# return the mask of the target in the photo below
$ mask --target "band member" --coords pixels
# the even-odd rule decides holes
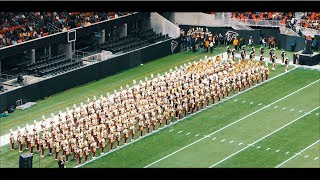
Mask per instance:
[[[66,159],[66,162],[68,162],[68,157],[70,153],[69,145],[67,144],[65,144],[64,148],[63,146],[64,150]]]
[[[261,66],[263,63],[264,59],[263,55],[261,55],[259,61]]]
[[[41,139],[43,140],[40,140],[40,150],[41,156],[43,159],[44,155],[44,151],[47,146],[46,140],[45,139]]]
[[[140,137],[139,137],[140,139],[143,134],[143,130],[144,124],[142,119],[140,119],[138,123],[139,126],[138,129],[140,132]]]
[[[96,151],[97,145],[95,141],[93,141],[90,146],[91,146],[92,156],[92,158],[95,158]]]
[[[284,50],[282,50],[281,54],[282,64],[286,63],[285,62],[286,54]]]
[[[249,57],[250,60],[253,60],[254,58],[254,53],[255,52],[251,51]]]
[[[120,131],[116,131],[115,134],[115,138],[117,143],[117,147],[119,147],[120,143],[121,134],[119,133],[122,131],[118,130]]]
[[[18,135],[17,140],[20,154],[22,152],[23,144],[22,146],[23,140],[23,139],[22,135]]]
[[[235,61],[236,50],[234,48],[231,53],[232,55],[232,61]]]
[[[29,139],[30,137],[30,141],[28,138],[28,140],[30,143],[29,148],[30,146],[30,152],[31,156],[33,153],[33,149],[35,145],[34,137],[31,135],[30,135]]]
[[[110,132],[108,135],[109,143],[110,147],[110,151],[112,151],[114,139],[114,134]]]
[[[50,154],[52,154],[53,144],[54,144],[53,141],[52,137],[49,137],[48,143],[49,153]]]
[[[274,54],[271,59],[272,65],[272,70],[275,70],[275,62],[277,58]]]
[[[13,132],[10,132],[10,140],[11,150],[14,150],[14,137]]]
[[[39,152],[40,148],[40,137],[37,132],[34,134],[34,139],[37,152]]]
[[[81,164],[81,159],[83,154],[83,150],[81,148],[77,148],[77,153],[78,165]]]
[[[264,47],[261,47],[260,50],[260,55],[263,56],[264,54]]]
[[[57,139],[54,145],[55,151],[55,160],[59,160],[56,158],[58,158],[58,154],[60,150],[60,143]]]
[[[243,49],[240,54],[241,55],[241,59],[242,61],[245,60],[245,51]]]
[[[90,150],[89,150],[88,146],[85,146],[83,150],[84,159],[85,163],[88,159],[88,155],[90,154]]]
[[[134,124],[131,124],[130,128],[131,140],[131,141],[135,141],[134,140],[135,129]],[[161,125],[161,124],[160,123],[160,125]]]
[[[150,129],[151,123],[148,117],[145,122],[147,131],[147,135],[148,134]]]
[[[229,60],[231,55],[231,51],[229,45],[227,48],[227,59]]]
[[[289,71],[288,70],[289,61],[287,57],[286,56],[285,63],[285,72]]]
[[[124,144],[126,144],[128,137],[128,129],[126,128],[123,129],[124,139]]]

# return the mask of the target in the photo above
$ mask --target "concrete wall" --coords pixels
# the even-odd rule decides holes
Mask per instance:
[[[157,13],[153,12],[152,12],[150,16],[150,20],[147,22],[149,22],[147,26],[148,28],[152,28],[155,32],[164,34],[168,34],[170,36],[168,37],[177,38],[180,36],[180,28],[176,25],[171,22]]]
[[[216,19],[214,15],[207,14],[203,13],[195,12],[176,12],[172,14],[171,19],[170,21],[178,25],[184,25],[203,26],[225,26],[225,22],[224,24],[221,19],[219,20]]]

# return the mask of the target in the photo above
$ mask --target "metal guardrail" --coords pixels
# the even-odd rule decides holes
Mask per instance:
[[[4,74],[1,74],[0,78],[1,78],[0,82],[5,82],[16,78],[14,77],[16,76]]]
[[[245,25],[250,26],[255,26],[272,27],[281,27],[281,21],[283,20],[260,20],[246,19],[242,19],[240,20],[236,18],[233,18],[231,19],[239,22],[241,22]]]

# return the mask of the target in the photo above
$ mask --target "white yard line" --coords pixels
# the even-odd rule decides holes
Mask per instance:
[[[318,143],[319,143],[320,140],[317,140],[317,141],[313,143],[304,149],[299,152],[299,153],[294,155],[288,159],[276,166],[276,168],[280,167],[281,166],[295,157],[299,154],[300,154],[309,148]]]
[[[320,157],[316,157],[316,158],[313,159],[316,160]]]
[[[216,137],[212,139],[213,141],[217,138]]]
[[[318,113],[314,115],[316,115],[316,116],[320,114]]]
[[[289,110],[291,111],[295,110],[293,109]]]
[[[235,141],[231,141],[229,142],[230,144],[234,142]]]
[[[302,112],[302,110],[301,110],[298,112]]]
[[[306,158],[310,155],[307,155],[303,158]]]
[[[166,156],[163,157],[151,163],[144,167],[146,168],[152,166],[152,165],[161,161],[187,148],[192,145],[201,141],[207,137],[209,137],[214,134],[215,134],[228,127],[241,121],[246,118],[259,112],[267,107],[268,106],[265,106],[261,108],[233,122],[223,127],[218,130],[213,132],[207,136],[201,138],[179,149]],[[269,104],[269,106],[278,102],[298,92],[299,92],[304,89],[318,82],[319,82],[320,79],[317,80],[293,92],[273,102]],[[288,70],[287,72],[289,72]]]
[[[200,135],[198,134],[196,135],[194,136],[196,137]]]
[[[279,107],[277,106],[274,107],[275,109]]]
[[[191,134],[190,133],[190,132],[186,134],[187,135]]]
[[[223,142],[226,140],[224,139],[222,140],[220,141]]]
[[[239,100],[237,99],[233,101],[235,101],[235,102]]]
[[[242,145],[243,143],[242,142],[237,145]]]
[[[183,132],[181,131],[177,132],[179,133]]]
[[[252,143],[253,144],[255,144],[260,141],[268,137],[277,132],[293,123],[306,116],[308,114],[305,114],[288,123],[272,132]],[[232,154],[218,162],[210,166],[210,168],[211,168],[221,163],[237,154],[250,147],[251,146],[247,146],[238,151]],[[317,107],[310,111],[311,112],[312,112],[318,109],[320,106]],[[271,148],[266,149],[268,150]]]
[[[287,108],[285,107],[284,107],[283,110]]]
[[[258,106],[259,106],[263,103],[259,103]]]
[[[279,150],[275,151],[277,152],[281,151]]]
[[[255,102],[251,102],[250,105],[254,103]]]
[[[262,146],[258,146],[257,149],[258,149]]]
[[[269,148],[266,149],[267,151],[271,149]]]
[[[171,129],[169,132],[173,131],[175,129]]]
[[[289,152],[289,151],[285,153],[286,154],[290,153]]]
[[[243,103],[247,102],[245,101],[241,102]]]

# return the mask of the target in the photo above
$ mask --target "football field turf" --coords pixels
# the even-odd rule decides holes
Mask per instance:
[[[96,167],[221,167],[278,167],[319,167],[319,126],[320,112],[319,105],[320,71],[298,68],[284,74],[284,69],[282,65],[278,65],[275,71],[270,70],[270,78],[277,77],[270,81],[241,94],[237,94],[225,101],[186,118],[182,121],[171,125],[156,132],[151,135],[104,156],[96,158],[81,166],[85,168]],[[47,115],[52,112],[57,112],[94,96],[98,96],[107,92],[111,93],[122,85],[131,84],[133,79],[139,80],[151,74],[161,73],[187,62],[203,58],[205,54],[195,54],[182,52],[146,64],[98,81],[60,93],[38,103],[36,106],[24,111],[18,111],[9,118],[0,121],[2,135],[8,132],[10,128],[15,128],[19,125],[24,126],[27,122],[31,124],[34,119],[39,119],[43,113]],[[1,161],[0,167],[18,167],[18,158],[19,154],[16,150],[10,153],[9,146],[5,145],[1,149],[0,155]],[[57,167],[57,163],[51,155],[41,158],[35,152],[33,162],[33,167]],[[76,166],[76,160],[66,163],[67,168]],[[217,54],[225,51],[225,46],[215,50]]]

